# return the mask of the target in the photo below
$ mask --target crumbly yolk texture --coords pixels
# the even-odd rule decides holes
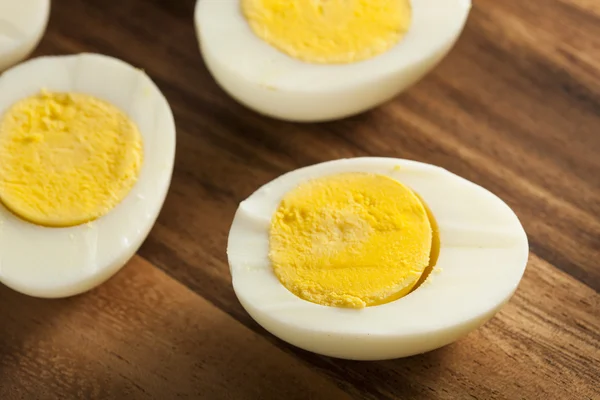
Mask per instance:
[[[73,226],[93,220],[107,213],[125,197],[136,182],[142,164],[143,150],[141,135],[133,122],[118,108],[100,99],[85,94],[49,92],[43,91],[39,94],[19,101],[8,110],[0,122],[0,199],[4,205],[19,217],[36,224],[54,227]]]
[[[410,0],[242,0],[242,10],[252,29],[257,36],[290,56],[310,63],[334,64],[355,62],[371,58],[387,51],[397,44],[410,28],[412,13]]]
[[[275,275],[286,288],[301,298],[321,305],[354,308],[360,308],[387,303],[408,294],[417,283],[429,264],[432,247],[432,226],[423,203],[411,190],[392,178],[382,175],[362,173],[347,173],[320,178],[306,182],[288,193],[281,202],[272,220],[270,231],[270,248],[269,255]]]

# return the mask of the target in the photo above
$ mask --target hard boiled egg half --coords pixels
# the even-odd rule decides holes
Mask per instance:
[[[425,75],[447,54],[457,39],[466,21],[471,5],[469,0],[198,0],[195,12],[196,29],[201,51],[207,67],[220,86],[238,101],[259,112],[277,118],[298,121],[320,121],[340,118],[364,111],[390,99]]]
[[[173,167],[175,146],[175,125],[169,105],[157,87],[144,72],[114,58],[92,54],[44,57],[30,60],[3,73],[0,79],[0,282],[22,293],[42,297],[63,297],[83,292],[103,282],[120,269],[139,247],[153,225],[161,208],[169,186]]]
[[[290,172],[265,185],[240,204],[230,231],[227,250],[234,290],[243,307],[263,327],[280,338],[303,349],[334,357],[362,360],[390,359],[426,352],[453,342],[487,321],[509,300],[523,275],[528,257],[527,237],[516,215],[502,200],[483,188],[441,168],[413,161],[385,158],[357,158],[327,162]]]
[[[9,67],[21,61],[37,46],[45,31],[49,16],[50,6],[50,0],[0,0],[0,72]]]

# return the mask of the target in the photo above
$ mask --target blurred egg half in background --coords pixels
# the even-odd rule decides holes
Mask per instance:
[[[0,72],[21,61],[27,57],[34,49],[41,39],[44,33],[48,22],[50,10],[50,0],[0,0]]]
[[[368,110],[392,98],[420,79],[439,63],[452,47],[462,31],[471,7],[471,0],[354,0],[304,0],[284,2],[273,0],[198,0],[195,12],[196,30],[201,52],[209,71],[221,87],[239,102],[260,113],[280,119],[295,121],[322,121],[338,119]]]

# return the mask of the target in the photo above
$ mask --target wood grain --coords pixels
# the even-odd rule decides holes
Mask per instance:
[[[597,384],[600,374],[600,321],[597,317],[600,301],[599,294],[533,256],[524,281],[513,300],[488,324],[457,343],[424,355],[386,362],[350,362],[313,355],[290,347],[268,335],[237,306],[233,306],[234,315],[243,325],[139,258],[134,258],[126,268],[109,282],[88,294],[70,299],[50,301],[30,298],[0,287],[0,313],[5,331],[0,342],[0,399],[35,398],[53,399],[76,398],[152,398],[319,399],[369,398],[373,399],[400,398],[449,399],[468,397],[486,399],[596,399],[600,394]]]
[[[5,326],[11,324],[0,343],[0,398],[37,397],[63,399],[72,397],[85,398],[205,398],[216,399],[243,398],[304,399],[308,398],[339,399],[349,398],[340,389],[283,351],[276,349],[265,340],[141,259],[135,257],[124,270],[107,284],[87,295],[71,299],[51,301],[29,298],[3,288],[0,292],[0,312]]]
[[[115,56],[145,69],[165,93],[176,115],[178,150],[172,186],[159,221],[139,252],[140,256],[115,278],[91,293],[71,299],[51,302],[26,298],[0,288],[0,398],[171,398],[176,394],[189,398],[288,398],[447,399],[600,399],[600,122],[600,3],[595,0],[476,0],[465,31],[452,53],[426,78],[393,101],[368,113],[328,124],[294,124],[263,118],[235,103],[212,81],[199,55],[192,22],[193,0],[146,0],[106,1],[55,0],[48,31],[36,54],[64,54],[91,50]],[[528,232],[532,253],[527,272],[515,297],[492,321],[462,341],[437,351],[407,359],[374,363],[347,362],[306,353],[273,338],[249,318],[233,295],[225,254],[227,232],[238,203],[267,181],[292,169],[326,160],[363,155],[402,157],[438,164],[497,193],[516,211]]]

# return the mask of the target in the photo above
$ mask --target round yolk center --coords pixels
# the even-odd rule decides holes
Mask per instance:
[[[409,293],[415,286],[429,264],[433,238],[432,227],[426,209],[418,197],[409,189],[395,180],[386,176],[362,173],[335,175],[308,181],[288,193],[283,199],[272,220],[270,232],[270,257],[274,272],[282,284],[293,293],[304,299],[321,305],[358,308],[386,303],[397,299]]]
[[[410,0],[242,0],[242,10],[255,34],[266,42],[291,56],[307,62],[331,64],[338,63],[349,63],[364,60],[385,52],[398,43],[408,30],[411,22],[412,12]]]
[[[88,95],[71,93],[43,93],[19,101],[8,110],[0,122],[0,199],[4,205],[19,217],[36,224],[55,227],[73,226],[93,220],[107,213],[125,197],[136,182],[142,164],[143,152],[141,135],[133,122],[121,111],[111,104]]]

